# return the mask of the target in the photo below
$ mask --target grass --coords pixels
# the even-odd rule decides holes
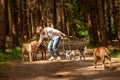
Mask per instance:
[[[120,50],[110,50],[111,56],[111,57],[118,58],[119,63],[120,61]]]
[[[0,50],[0,77],[4,76],[4,71],[5,71],[7,67],[6,63],[8,63],[8,62],[21,59],[21,49],[22,48],[18,47],[14,49],[7,49],[6,52],[2,52],[4,51]]]
[[[6,52],[0,51],[0,63],[11,61],[21,59],[21,49],[22,48],[18,47],[14,49],[7,49]]]

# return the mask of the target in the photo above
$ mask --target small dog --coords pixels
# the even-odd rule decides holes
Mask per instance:
[[[66,57],[66,60],[74,60],[75,58],[75,52],[74,51],[70,51],[66,50],[64,53]]]
[[[105,68],[105,59],[106,57],[109,61],[109,69],[111,69],[111,60],[110,53],[108,49],[109,48],[104,47],[100,47],[98,48],[94,48],[93,50],[94,62],[94,66],[96,69],[96,65],[99,58],[102,62],[102,68],[106,69]]]
[[[85,60],[85,51],[87,47],[85,46],[80,48],[79,49],[80,54],[79,52],[80,61],[81,60]]]

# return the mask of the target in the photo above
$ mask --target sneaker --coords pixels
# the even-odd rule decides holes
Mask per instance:
[[[56,61],[57,60],[61,60],[61,57],[57,57]]]
[[[55,58],[53,57],[51,57],[47,60],[55,60]]]

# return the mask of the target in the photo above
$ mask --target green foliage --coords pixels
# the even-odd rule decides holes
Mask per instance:
[[[84,22],[83,21],[85,20],[81,19],[80,20],[78,19],[74,20],[74,21],[77,27],[77,37],[82,38],[88,37],[88,31],[86,27],[85,26]]]
[[[79,30],[77,37],[82,38],[88,37],[88,31],[86,30]]]
[[[85,45],[87,46],[87,48],[91,49],[95,47],[95,46],[90,43],[89,43]]]
[[[83,10],[84,6],[82,6],[82,3],[78,0],[68,0],[68,3],[66,3],[66,7],[67,6],[70,13],[67,13],[70,15],[67,15],[67,17],[70,21],[71,24],[70,25],[71,29],[72,27],[74,31],[75,30],[77,32],[76,36],[80,38],[87,37],[88,37],[88,31],[85,24],[85,17],[83,16],[84,14],[84,8]]]
[[[16,47],[18,48],[6,50],[6,52],[0,51],[0,62],[8,62],[9,61],[21,59],[21,48],[20,47]]]
[[[120,57],[120,50],[110,50],[111,56],[114,57]]]

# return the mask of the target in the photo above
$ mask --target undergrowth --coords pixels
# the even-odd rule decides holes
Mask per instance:
[[[110,50],[112,58],[113,57],[115,57],[120,58],[120,50]]]
[[[2,63],[10,61],[17,60],[21,59],[21,48],[19,47],[12,49],[7,49],[6,52],[0,51],[0,63]]]

